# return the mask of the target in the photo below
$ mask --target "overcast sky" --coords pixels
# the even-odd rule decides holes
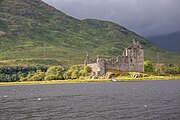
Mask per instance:
[[[112,21],[117,23],[141,35],[146,37],[149,36],[154,36],[158,35],[171,33],[175,32],[180,31],[180,0],[42,0],[44,1],[60,10],[68,15],[81,19],[90,18]]]

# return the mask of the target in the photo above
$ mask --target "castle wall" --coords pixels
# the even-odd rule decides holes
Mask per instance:
[[[95,72],[96,76],[101,76],[105,74],[106,73],[104,61],[100,61],[97,63],[92,63],[87,65],[90,66],[93,72]]]
[[[119,58],[115,61],[106,61],[105,64],[106,70],[115,70],[124,71],[128,71],[128,57],[126,56],[120,56],[122,57],[117,57]]]
[[[113,70],[134,72],[144,72],[144,51],[142,46],[137,42],[138,43],[133,42],[133,44],[129,46],[129,47],[125,49],[122,56],[118,56],[116,60],[112,59],[106,60],[101,60],[98,58],[96,62],[92,63],[92,61],[90,61],[88,62],[90,63],[86,64],[92,68],[92,71],[96,72],[97,77],[98,76],[101,76],[105,74],[107,70]]]
[[[90,67],[91,67],[92,71],[96,72],[100,70],[100,69],[97,63],[92,63],[87,65]]]

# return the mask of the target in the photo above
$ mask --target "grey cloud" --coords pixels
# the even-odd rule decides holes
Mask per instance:
[[[146,36],[151,36],[170,33],[178,31],[180,31],[180,1],[178,0],[42,0],[48,3],[67,14],[75,17],[81,19],[89,18],[93,18],[111,21],[115,22],[141,35]]]

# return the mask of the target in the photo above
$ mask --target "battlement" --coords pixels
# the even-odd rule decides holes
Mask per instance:
[[[105,75],[107,70],[115,70],[129,72],[144,72],[144,49],[142,45],[138,42],[135,42],[135,39],[130,46],[129,46],[124,50],[122,55],[117,57],[116,59],[111,59],[101,60],[98,55],[96,60],[89,60],[89,56],[87,53],[86,58],[84,65],[90,66],[92,70],[92,71],[96,73],[96,76],[100,76]]]

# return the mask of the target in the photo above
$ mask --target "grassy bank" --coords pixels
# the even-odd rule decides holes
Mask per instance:
[[[145,77],[137,78],[133,78],[130,76],[121,76],[123,77],[119,77],[118,76],[117,81],[143,81],[156,80],[180,80],[180,76],[155,76]]]
[[[48,84],[64,84],[77,83],[81,83],[96,82],[109,82],[112,80],[108,79],[99,79],[93,80],[89,79],[83,80],[77,79],[75,80],[58,80],[44,81],[33,81],[19,82],[4,82],[0,83],[0,86],[7,86],[22,85],[42,85],[45,84],[43,85]]]
[[[0,83],[0,86],[8,86],[23,85],[38,85],[53,84],[64,84],[77,83],[81,83],[96,82],[112,82],[112,80],[110,79],[94,79],[96,80],[87,79],[83,80],[79,79],[74,79],[76,80],[60,80],[44,81],[34,81],[18,82],[4,82]],[[147,77],[137,78],[133,78],[129,76],[122,76],[124,77],[119,77],[117,78],[117,82],[126,82],[141,81],[145,81],[160,80],[180,80],[180,76],[155,76]]]

